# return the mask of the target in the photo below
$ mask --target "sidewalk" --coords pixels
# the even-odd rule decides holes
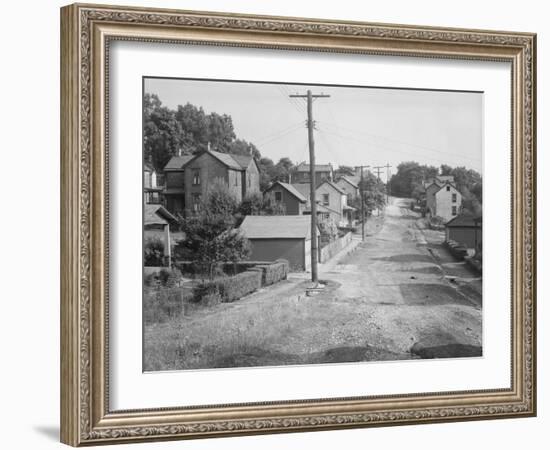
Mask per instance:
[[[343,258],[355,250],[358,245],[362,242],[361,237],[354,234],[350,243],[345,247],[341,250],[328,261],[324,263],[319,263],[319,271],[320,273],[332,271],[339,262]]]

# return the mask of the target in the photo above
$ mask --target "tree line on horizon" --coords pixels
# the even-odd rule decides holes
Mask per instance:
[[[446,176],[450,175],[454,177],[454,184],[461,194],[463,211],[479,216],[482,212],[482,177],[480,173],[472,169],[468,169],[463,166],[453,167],[444,163],[439,167],[428,165],[422,165],[415,161],[406,161],[401,163],[397,167],[397,172],[391,178],[389,184],[393,195],[421,200],[425,192],[424,185],[424,181],[437,176]]]

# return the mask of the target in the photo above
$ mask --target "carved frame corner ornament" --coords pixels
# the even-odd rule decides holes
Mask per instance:
[[[74,446],[149,440],[191,438],[358,427],[528,416],[536,415],[536,157],[535,102],[536,74],[536,34],[441,28],[218,13],[75,4],[61,8],[61,241],[61,441]],[[509,389],[411,394],[406,395],[245,404],[241,405],[112,412],[108,406],[108,322],[107,217],[108,112],[106,108],[109,46],[111,40],[128,40],[331,52],[412,56],[416,57],[506,61],[511,64],[512,134],[512,332],[511,385]]]

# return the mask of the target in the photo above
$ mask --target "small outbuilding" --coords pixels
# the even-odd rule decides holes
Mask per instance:
[[[482,244],[482,222],[481,217],[476,217],[470,214],[460,214],[445,224],[446,241],[455,241],[463,245],[467,248],[480,249]]]
[[[310,269],[311,255],[311,217],[302,215],[282,215],[280,216],[247,216],[241,224],[240,229],[251,244],[251,252],[249,259],[253,261],[274,261],[278,259],[288,260],[292,271],[306,271]],[[320,233],[317,229],[315,239],[319,239]]]
[[[164,246],[164,256],[167,260],[167,264],[170,265],[171,259],[171,246],[170,225],[175,224],[177,220],[168,210],[161,205],[155,204],[144,204],[144,238],[146,242],[149,239],[160,239]]]

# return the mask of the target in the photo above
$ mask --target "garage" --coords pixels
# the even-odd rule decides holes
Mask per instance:
[[[309,216],[290,215],[286,216],[247,216],[241,224],[240,229],[251,244],[251,252],[249,259],[253,261],[274,261],[278,259],[286,259],[289,263],[292,271],[307,271],[310,267],[311,241],[311,220]],[[316,238],[319,239],[319,233],[317,229]]]

